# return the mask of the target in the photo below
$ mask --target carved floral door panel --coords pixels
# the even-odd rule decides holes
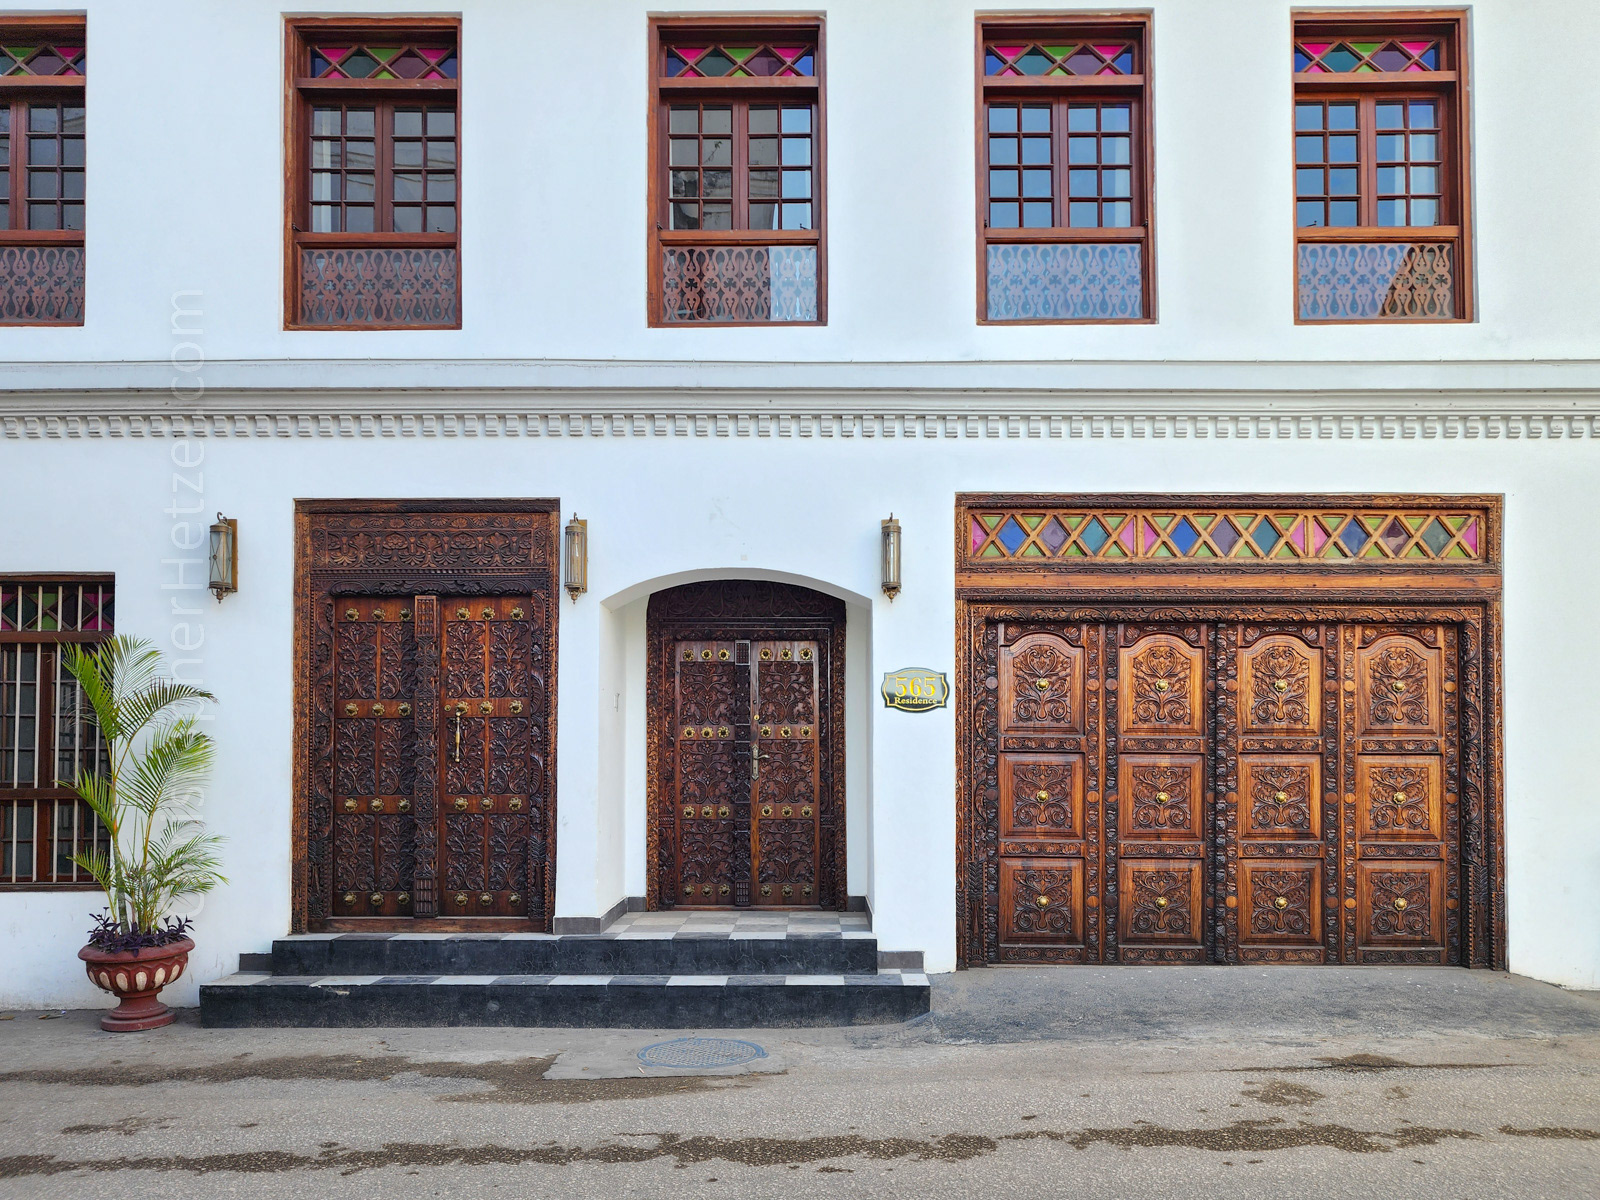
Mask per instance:
[[[820,727],[818,719],[819,643],[813,640],[766,640],[753,642],[751,697],[754,715],[753,760],[755,822],[750,844],[755,890],[750,903],[759,906],[809,906],[817,903],[819,853]]]
[[[663,819],[674,835],[678,906],[711,906],[748,905],[750,888],[750,641],[693,641],[674,642],[674,774],[677,784],[676,801]]]
[[[439,661],[440,780],[437,825],[437,890],[439,915],[449,917],[524,917],[530,912],[530,898],[542,895],[543,850],[536,832],[543,827],[544,766],[537,748],[544,743],[537,716],[544,711],[543,682],[532,600],[513,597],[440,598],[441,647]]]
[[[416,764],[414,705],[417,654],[408,601],[367,597],[339,597],[334,634],[333,856],[331,912],[346,919],[411,916],[416,860],[413,802]]]
[[[1024,621],[1009,613],[974,627],[982,665],[975,676],[972,800],[980,843],[992,847],[976,880],[987,903],[975,943],[985,960],[1001,962],[1459,962],[1460,717],[1456,697],[1458,627],[1316,621],[1139,624],[1049,619],[1049,610],[1031,610]]]

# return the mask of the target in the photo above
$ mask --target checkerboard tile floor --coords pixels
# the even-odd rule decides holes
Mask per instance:
[[[811,935],[850,937],[871,937],[870,919],[866,914],[808,911],[771,911],[729,910],[689,911],[676,910],[668,912],[633,912],[622,915],[605,930],[603,935],[621,938],[649,938],[702,935],[757,936],[775,938]]]

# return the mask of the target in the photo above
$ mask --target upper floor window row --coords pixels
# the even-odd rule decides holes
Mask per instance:
[[[1154,123],[1151,16],[1096,13],[979,18],[976,44],[977,320],[994,324],[1149,322],[1156,320]],[[651,326],[827,323],[826,50],[821,18],[743,16],[651,19],[647,311]],[[461,327],[460,24],[456,17],[289,19],[285,52],[288,88],[284,307],[287,327],[302,329],[448,329]],[[1472,294],[1464,13],[1418,12],[1297,15],[1291,53],[1296,319],[1300,323],[1470,320]],[[82,324],[84,303],[86,37],[82,18],[0,19],[0,324]]]

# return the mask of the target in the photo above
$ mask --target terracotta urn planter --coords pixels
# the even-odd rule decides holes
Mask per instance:
[[[89,980],[119,998],[120,1004],[102,1018],[101,1029],[114,1032],[147,1030],[164,1026],[174,1021],[174,1012],[156,998],[161,989],[181,976],[186,969],[188,953],[194,949],[194,941],[185,937],[164,946],[133,951],[102,951],[91,945],[80,949],[78,957],[85,962]]]

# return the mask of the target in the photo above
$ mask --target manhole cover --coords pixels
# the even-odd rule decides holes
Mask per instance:
[[[733,1039],[693,1037],[672,1040],[647,1046],[636,1055],[640,1061],[651,1066],[679,1068],[713,1068],[737,1065],[767,1056],[765,1050],[755,1043]]]

